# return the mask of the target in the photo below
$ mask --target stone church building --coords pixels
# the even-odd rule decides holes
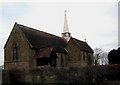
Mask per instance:
[[[30,27],[29,27],[16,23],[15,24],[10,34],[4,47],[4,68],[7,70],[16,69],[29,70],[37,68],[45,67],[79,67],[83,66],[92,65],[93,63],[93,51],[89,45],[84,41],[82,41],[71,36],[71,34],[69,31],[67,21],[67,17],[65,12],[65,14],[64,29],[61,37],[48,33],[34,29]]]

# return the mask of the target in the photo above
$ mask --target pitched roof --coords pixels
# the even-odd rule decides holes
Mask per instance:
[[[52,48],[54,48],[55,51],[60,52],[67,53],[66,49],[65,48],[65,47],[67,43],[64,39],[55,35],[41,31],[22,25],[18,24],[16,25],[22,30],[30,44],[33,48],[39,48],[37,49],[44,48],[49,48],[47,47]],[[79,46],[82,51],[84,51],[88,52],[93,53],[93,50],[92,49],[87,43],[77,39],[71,37],[75,43]]]
[[[88,52],[93,53],[93,50],[92,49],[87,43],[77,39],[73,38],[72,38],[75,43],[80,47],[81,51],[85,51]]]
[[[60,50],[56,50],[60,52],[62,51],[62,52],[66,50],[64,49],[66,44],[66,42],[60,37],[56,36],[52,34],[47,33],[42,31],[37,30],[23,25],[17,24],[18,27],[22,30],[26,37],[29,42],[33,48],[44,48],[49,47],[57,49],[57,48]]]
[[[42,57],[47,58],[48,58],[53,50],[53,48],[42,48],[41,50],[40,48],[34,56],[34,58],[44,58]]]

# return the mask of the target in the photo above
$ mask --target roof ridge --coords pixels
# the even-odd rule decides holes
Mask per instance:
[[[74,39],[85,43],[87,43],[83,41],[76,38],[72,37]]]

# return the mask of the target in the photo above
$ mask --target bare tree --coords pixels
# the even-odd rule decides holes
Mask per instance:
[[[101,62],[101,65],[105,65],[108,64],[108,53],[104,51],[103,52],[101,55],[101,60],[100,58]]]
[[[108,64],[107,54],[108,53],[104,51],[100,48],[95,48],[94,51],[94,65],[103,65]]]

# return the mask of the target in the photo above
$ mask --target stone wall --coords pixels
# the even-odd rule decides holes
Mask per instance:
[[[28,42],[26,39],[25,35],[21,32],[23,31],[21,30],[16,26],[15,26],[12,31],[10,35],[4,48],[4,57],[5,55],[4,59],[5,57],[4,61],[5,59],[4,63],[5,69],[9,70],[10,69],[17,68],[15,69],[19,68],[18,69],[20,68],[23,69],[24,68],[29,69],[29,62],[28,64],[29,60],[29,55],[30,51],[29,53],[30,50]],[[13,60],[13,50],[15,46],[16,45],[18,49],[18,55],[19,59],[17,60]]]
[[[66,67],[67,66],[66,59],[66,54],[61,53],[57,53],[58,58],[57,59],[57,66],[55,67]]]
[[[68,49],[67,62],[67,66],[74,67],[79,67],[83,64],[81,64],[83,60],[82,57],[80,49],[72,40],[70,40],[66,47],[67,51]]]

